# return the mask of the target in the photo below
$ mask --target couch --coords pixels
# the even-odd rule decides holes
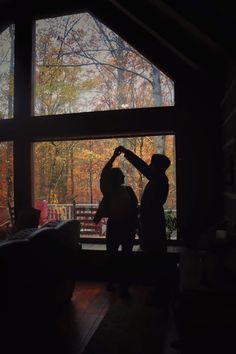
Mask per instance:
[[[80,225],[78,220],[67,220],[51,227],[45,227],[38,229],[30,229],[22,230],[12,236],[12,238],[0,243],[0,305],[4,311],[15,306],[33,307],[38,309],[57,308],[62,305],[70,302],[73,292],[75,284],[75,268],[77,264],[80,250],[79,239],[79,233]]]

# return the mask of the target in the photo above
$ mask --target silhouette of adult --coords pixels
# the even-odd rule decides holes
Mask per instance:
[[[169,158],[162,154],[153,154],[149,165],[131,151],[120,145],[117,149],[120,153],[124,153],[125,158],[140,172],[149,180],[143,192],[140,205],[140,229],[141,227],[140,238],[141,248],[145,251],[158,252],[163,255],[166,251],[166,225],[163,205],[166,202],[169,190],[169,186],[168,179],[166,175],[166,171],[170,164]]]
[[[110,266],[110,270],[112,273],[112,267],[118,266],[118,270],[120,279],[120,287],[121,295],[124,296],[128,295],[128,282],[125,278],[125,271],[127,274],[127,269],[125,270],[125,261],[132,252],[137,226],[137,209],[138,201],[133,189],[129,186],[124,185],[124,175],[120,168],[116,167],[113,167],[113,163],[120,154],[119,150],[115,148],[113,155],[103,168],[100,180],[100,189],[103,194],[103,198],[99,205],[97,212],[94,218],[94,222],[98,223],[102,217],[108,217],[107,223],[106,244],[107,252],[111,262]],[[113,290],[114,274],[110,273],[110,277],[108,285],[108,290]],[[118,253],[118,249],[121,244],[121,251],[123,256],[122,263],[117,260]],[[116,264],[113,263],[115,259]]]

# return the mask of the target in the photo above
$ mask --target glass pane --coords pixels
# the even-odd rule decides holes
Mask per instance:
[[[14,198],[13,177],[13,143],[11,142],[0,142],[0,165],[1,169],[0,180],[0,206],[8,207],[9,206],[13,206],[14,204]]]
[[[174,105],[174,83],[163,73],[120,37],[88,13],[79,13],[81,14],[45,19],[36,21],[35,89],[34,112],[36,116],[45,115],[84,112],[148,107],[169,106]]]
[[[171,159],[171,166],[167,171],[170,186],[168,199],[165,206],[167,219],[170,227],[167,231],[170,238],[176,238],[176,229],[170,230],[171,223],[176,216],[176,188],[175,165],[175,140],[173,135],[166,136],[153,136],[122,138],[72,141],[62,141],[34,143],[34,166],[35,206],[44,209],[44,218],[41,223],[54,219],[55,220],[73,218],[73,202],[78,207],[84,210],[93,208],[97,209],[98,204],[102,197],[100,190],[99,180],[102,169],[113,153],[114,149],[119,145],[125,146],[134,152],[148,163],[153,153],[164,153]],[[132,187],[140,201],[147,179],[140,174],[134,167],[123,158],[119,157],[115,162],[114,166],[119,166],[125,174],[125,183]],[[89,231],[85,227],[82,231],[82,236],[104,237],[105,231],[106,220],[103,219],[99,229]]]
[[[13,101],[14,67],[14,25],[12,25],[0,33],[0,119],[13,118]]]

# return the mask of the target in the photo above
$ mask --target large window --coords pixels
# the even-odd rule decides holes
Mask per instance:
[[[32,31],[32,22],[27,20],[27,25],[12,25],[0,28],[0,113],[2,140],[0,144],[0,162],[1,166],[0,187],[0,204],[3,208],[14,205],[13,144],[16,143],[17,153],[15,159],[15,169],[22,162],[22,169],[17,172],[18,179],[15,183],[16,196],[15,201],[16,213],[23,205],[29,205],[32,200],[30,183],[31,173],[31,147],[29,141],[38,141],[33,143],[34,149],[34,204],[42,210],[40,223],[77,217],[76,210],[86,215],[95,211],[102,197],[99,186],[100,172],[116,146],[124,145],[149,162],[153,153],[164,153],[171,158],[172,164],[168,171],[170,190],[168,200],[165,206],[167,217],[172,221],[176,216],[175,155],[175,140],[173,135],[152,136],[160,127],[153,115],[157,110],[145,110],[145,118],[134,129],[123,122],[114,130],[112,119],[108,121],[106,127],[98,121],[101,115],[91,114],[81,115],[76,113],[115,110],[132,109],[131,115],[138,113],[133,109],[174,106],[174,82],[121,37],[106,26],[90,13],[83,13],[33,21],[36,28]],[[132,186],[139,200],[148,181],[123,158],[119,157],[115,163],[123,170],[126,177],[126,183]],[[106,220],[103,220],[99,228],[92,230],[91,222],[83,220],[82,229],[84,237],[103,237],[106,230]],[[105,136],[143,134],[148,131],[150,136],[141,136],[98,139],[83,139],[83,137]],[[17,76],[15,82],[25,88],[25,103],[20,98],[20,89],[15,91],[18,96],[14,98],[14,70]],[[58,125],[57,132],[50,135],[51,127],[55,115],[64,115],[60,120],[64,125]],[[165,126],[163,120],[163,110],[158,110],[162,133],[170,127],[170,122]],[[80,130],[85,115],[91,117],[91,125],[86,123],[85,134]],[[16,107],[20,106],[18,119],[6,120],[14,117],[14,99],[17,98]],[[47,119],[34,119],[29,123],[27,119],[29,115],[52,117]],[[33,49],[35,53],[30,53],[31,41],[28,31],[33,35]],[[66,119],[67,115],[75,113],[78,124],[72,119]],[[95,123],[99,125],[100,132],[94,132]],[[33,70],[31,71],[31,54],[33,59]],[[29,103],[32,104],[32,112],[29,112]],[[169,237],[176,237],[175,230]],[[17,128],[21,118],[21,130]],[[67,140],[76,136],[79,140]],[[18,71],[13,67],[18,62]],[[28,102],[31,93],[33,102]],[[146,115],[155,119],[146,120]],[[113,116],[119,119],[119,112]],[[30,41],[27,46],[24,41]],[[16,58],[14,51],[17,47]]]
[[[165,205],[167,220],[171,221],[176,215],[176,193],[175,170],[175,140],[173,135],[165,136],[142,136],[138,137],[69,141],[55,141],[34,143],[34,169],[35,205],[44,209],[44,214],[45,218],[42,222],[52,220],[65,219],[73,217],[73,208],[78,207],[85,212],[92,208],[96,209],[98,204],[102,197],[100,190],[99,183],[100,174],[104,165],[111,156],[115,148],[120,144],[125,146],[133,151],[148,163],[153,153],[165,153],[171,160],[171,166],[167,172],[169,180],[170,188],[168,199]],[[132,186],[139,200],[139,202],[147,181],[133,166],[120,156],[116,161],[115,165],[120,167],[125,175],[125,183]],[[83,231],[83,236],[95,236],[99,237],[104,236],[104,225],[107,221],[103,220],[103,224],[100,229],[94,231],[86,232],[86,226]],[[170,237],[176,237],[175,230],[174,229]]]
[[[88,13],[79,13],[81,14],[45,19],[36,21],[35,70],[35,80],[34,115],[38,116],[71,113],[110,110],[132,108],[168,106],[174,105],[174,83],[155,66],[146,59],[119,36]]]
[[[2,32],[0,34],[0,119],[13,118],[13,91],[14,69],[14,27],[15,26],[11,25]]]
[[[14,204],[14,199],[13,178],[13,143],[11,142],[0,142],[0,165],[1,169],[0,180],[0,206],[8,207],[9,206],[13,206]]]

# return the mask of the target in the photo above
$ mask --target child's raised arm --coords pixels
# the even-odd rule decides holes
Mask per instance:
[[[110,171],[112,167],[113,163],[117,157],[121,154],[120,150],[117,148],[116,148],[113,153],[113,154],[106,164],[105,165],[101,173],[100,182],[100,189],[102,193],[106,192],[107,187],[109,184],[110,175]]]

